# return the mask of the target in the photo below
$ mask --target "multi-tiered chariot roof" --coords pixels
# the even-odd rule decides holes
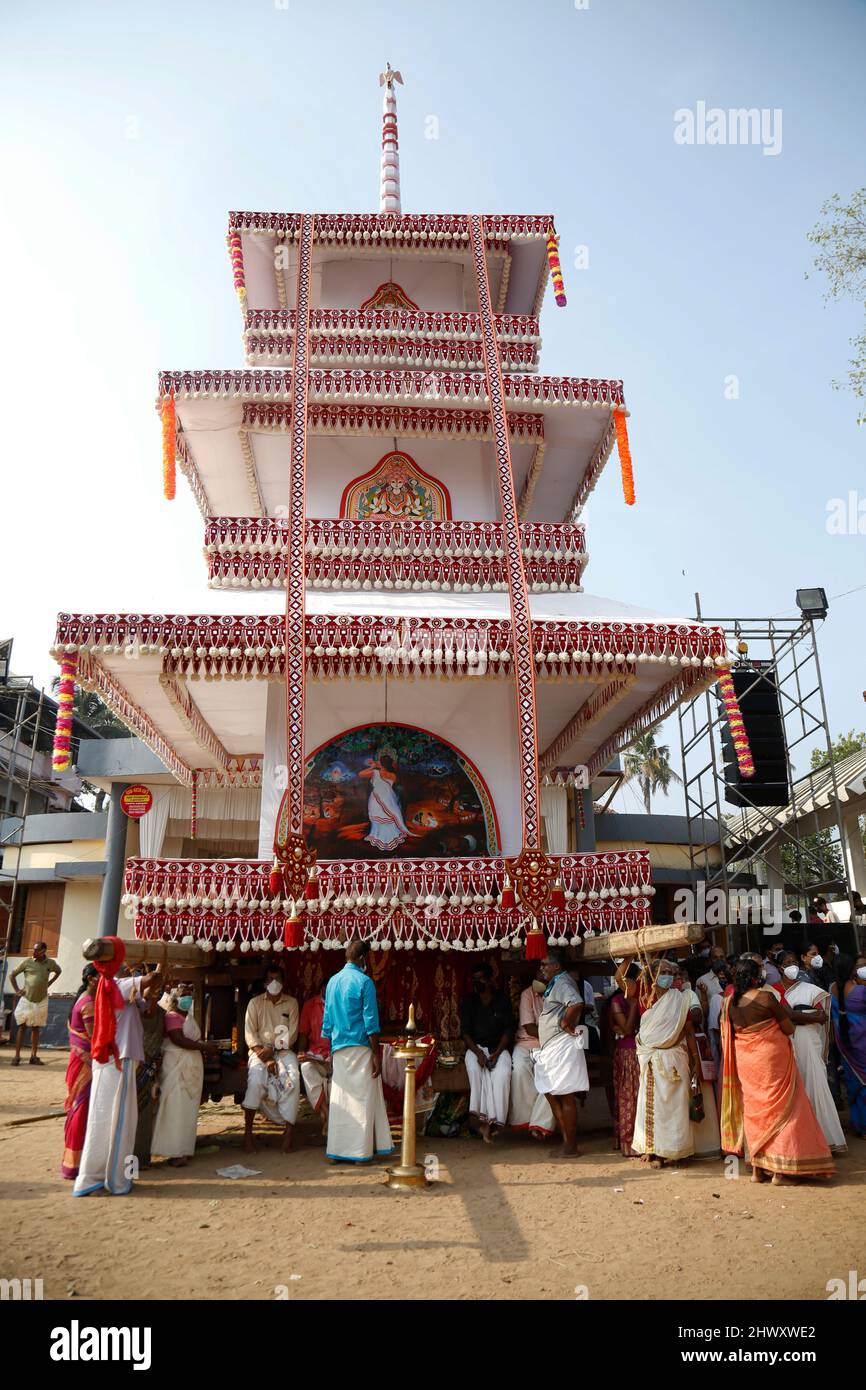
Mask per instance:
[[[60,614],[54,648],[157,755],[183,787],[263,786],[261,858],[269,858],[276,808],[264,829],[268,778],[299,737],[307,757],[336,733],[383,718],[439,732],[473,759],[494,809],[496,850],[507,857],[525,849],[538,797],[528,784],[558,779],[579,765],[595,776],[622,746],[715,679],[727,660],[722,630],[588,596],[582,587],[588,549],[579,513],[617,443],[630,481],[624,388],[620,380],[542,375],[538,316],[550,270],[558,272],[554,220],[546,215],[402,214],[392,81],[387,80],[379,214],[231,213],[227,240],[243,319],[244,368],[163,371],[158,384],[168,495],[178,466],[202,513],[209,585],[262,591],[262,615]],[[634,922],[649,873],[645,860],[610,865],[610,879],[583,890],[579,855],[558,865],[572,902],[625,902]],[[450,870],[428,866],[428,899],[463,884],[488,916],[503,883],[500,859],[456,856]],[[188,902],[202,894],[175,885],[213,870],[131,866],[134,897]],[[392,897],[398,871],[385,859],[356,872],[352,911]],[[265,865],[225,870],[235,893],[263,906]],[[319,866],[333,896],[353,872],[350,860]],[[423,871],[401,859],[399,896]]]

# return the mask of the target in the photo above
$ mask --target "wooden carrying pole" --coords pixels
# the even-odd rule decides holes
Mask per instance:
[[[701,941],[705,935],[704,926],[694,923],[676,923],[649,926],[635,930],[601,934],[582,941],[572,952],[572,956],[579,961],[596,961],[605,959],[654,954],[661,951],[686,947]]]
[[[205,952],[196,946],[171,942],[124,939],[125,959],[129,965],[151,964],[174,967],[199,966],[213,961],[215,953],[211,951]],[[83,958],[90,961],[111,958],[112,947],[109,939],[96,937],[84,941],[82,948]]]

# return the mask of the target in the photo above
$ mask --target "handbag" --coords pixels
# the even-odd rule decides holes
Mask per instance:
[[[703,1097],[701,1089],[693,1086],[689,1102],[689,1120],[695,1123],[700,1123],[704,1120],[705,1116]]]

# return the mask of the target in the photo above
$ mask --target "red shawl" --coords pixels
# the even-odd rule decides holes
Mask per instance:
[[[124,1007],[126,1003],[114,979],[125,958],[125,945],[119,937],[108,937],[114,948],[113,957],[109,960],[93,962],[100,976],[94,1002],[94,1025],[91,1043],[91,1054],[93,1062],[106,1063],[112,1056],[119,1067],[115,1038],[116,1032],[116,1011]]]

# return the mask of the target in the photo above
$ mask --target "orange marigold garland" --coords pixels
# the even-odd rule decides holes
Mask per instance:
[[[246,295],[242,240],[241,235],[237,232],[231,232],[226,239],[232,264],[234,286],[242,309],[246,308]]]
[[[164,497],[168,500],[174,500],[176,492],[176,413],[174,396],[170,395],[163,400],[161,412],[163,445],[163,475]]]
[[[755,768],[748,739],[730,669],[726,669],[720,674],[717,682],[724,707],[735,751],[740,776],[745,779],[755,777]]]
[[[71,750],[75,680],[77,669],[77,654],[64,656],[62,660],[58,692],[58,707],[54,733],[52,764],[54,772],[64,772],[70,769],[71,761]]]
[[[624,499],[627,505],[635,505],[635,493],[631,454],[629,443],[625,411],[621,409],[614,409],[614,420],[618,450],[621,467],[622,483]]]
[[[546,245],[549,266],[556,304],[560,307],[564,307],[567,303],[558,249],[558,238],[551,228]]]

